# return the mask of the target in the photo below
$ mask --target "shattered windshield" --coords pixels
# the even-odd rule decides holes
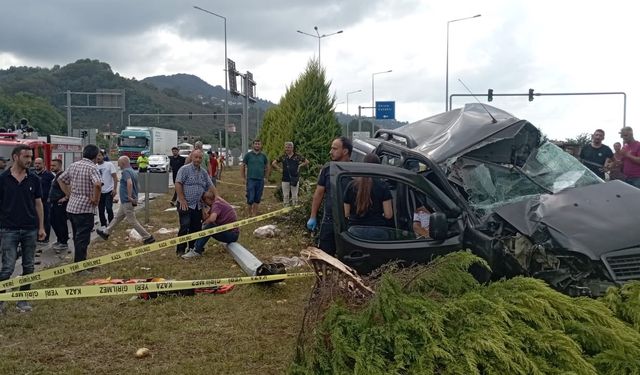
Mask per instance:
[[[462,157],[455,162],[452,172],[454,178],[460,181],[472,207],[482,215],[492,212],[497,207],[532,197],[541,194],[558,192],[568,188],[585,186],[603,182],[598,177],[575,158],[552,143],[547,142],[529,154],[528,158],[521,168],[510,164],[501,164],[486,162],[476,159]]]

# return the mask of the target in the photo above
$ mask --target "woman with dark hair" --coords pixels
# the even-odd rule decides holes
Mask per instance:
[[[348,185],[343,198],[344,208],[344,213],[348,220],[348,227],[357,226],[373,227],[380,226],[389,226],[389,221],[393,216],[392,197],[388,186],[381,180],[377,178],[365,177],[355,177]],[[364,159],[364,163],[371,163],[380,164],[380,160],[378,156],[374,154],[367,154]],[[364,228],[364,232],[358,230],[360,236],[365,237],[378,237],[373,232]]]

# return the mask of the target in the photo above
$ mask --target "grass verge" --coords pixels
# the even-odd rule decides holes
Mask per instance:
[[[238,286],[229,293],[221,295],[200,295],[193,297],[161,297],[150,301],[130,300],[130,296],[43,301],[34,301],[32,313],[18,313],[9,302],[5,314],[0,316],[0,373],[63,374],[112,374],[116,373],[161,374],[282,374],[291,362],[303,312],[313,283],[313,279],[295,279],[273,285],[256,285]],[[90,278],[135,278],[162,277],[175,280],[241,276],[245,275],[224,248],[214,240],[210,240],[203,257],[188,261],[176,258],[174,247],[101,267],[89,276],[69,275],[33,285],[34,288],[81,285]],[[272,256],[295,256],[310,243],[310,238],[300,223],[284,218],[260,222],[241,228],[240,242],[263,261],[269,261]],[[218,184],[221,195],[237,207],[240,218],[244,218],[244,190],[237,170],[226,170],[223,182]],[[152,201],[150,229],[154,233],[160,228],[177,228],[178,220],[176,211],[168,211],[170,194]],[[123,221],[108,241],[94,240],[89,249],[89,257],[95,257],[138,245],[124,240],[127,224]],[[257,226],[276,223],[284,235],[278,238],[258,239],[251,234]],[[273,189],[266,188],[261,209],[261,214],[281,208],[281,203],[275,201]],[[140,360],[134,357],[135,350],[142,347],[150,348],[151,356]],[[153,234],[159,239],[175,236]],[[143,220],[144,212],[138,212],[138,219]]]

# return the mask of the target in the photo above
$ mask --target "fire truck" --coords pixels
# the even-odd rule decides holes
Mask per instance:
[[[0,155],[8,160],[9,160],[7,168],[11,162],[11,154],[14,148],[23,143],[33,150],[33,155],[34,159],[39,157],[43,159],[48,170],[51,162],[51,145],[45,141],[37,138],[27,137],[25,138],[24,134],[13,132],[7,132],[3,133],[0,133]]]
[[[81,159],[83,146],[82,142],[82,138],[51,135],[44,137],[38,137],[34,132],[33,134],[16,132],[5,132],[0,134],[0,156],[5,158],[10,161],[11,159],[11,153],[17,145],[24,144],[33,150],[33,159],[40,157],[44,160],[46,168],[50,169],[51,159],[61,159],[63,163],[63,168],[65,168],[73,162]]]

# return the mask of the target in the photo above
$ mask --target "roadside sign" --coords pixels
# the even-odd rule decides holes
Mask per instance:
[[[352,134],[352,139],[365,138],[370,138],[371,135],[369,131],[353,131]]]
[[[395,119],[395,101],[376,101],[375,109],[376,119]]]

